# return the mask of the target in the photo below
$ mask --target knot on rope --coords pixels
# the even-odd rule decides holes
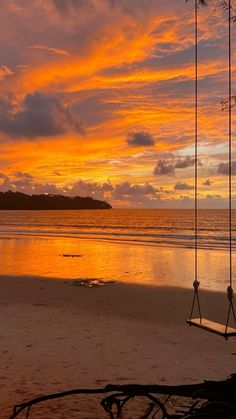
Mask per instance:
[[[200,285],[200,281],[196,280],[194,280],[193,285],[195,293],[197,293]]]
[[[227,297],[230,302],[233,300],[234,295],[233,288],[230,286],[228,286],[227,291]]]

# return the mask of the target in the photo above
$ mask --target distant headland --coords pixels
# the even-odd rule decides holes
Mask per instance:
[[[6,191],[8,192],[0,192],[0,210],[77,210],[100,209],[112,209],[111,205],[105,201],[97,200],[90,197],[82,197],[78,196],[70,197],[62,195],[42,194],[29,195],[19,192]]]

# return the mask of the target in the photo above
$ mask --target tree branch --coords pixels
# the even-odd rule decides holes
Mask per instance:
[[[47,401],[53,400],[75,395],[88,394],[92,395],[107,394],[107,396],[102,399],[101,404],[105,412],[108,413],[111,419],[121,419],[123,416],[123,409],[131,399],[139,397],[144,397],[152,402],[143,418],[149,418],[155,408],[158,408],[158,412],[162,414],[162,419],[186,418],[206,418],[221,417],[225,419],[229,419],[236,416],[236,373],[224,381],[206,381],[198,384],[174,386],[160,385],[139,385],[135,384],[125,385],[107,385],[106,387],[98,389],[75,389],[59,393],[44,395],[15,406],[12,414],[9,419],[15,419],[22,411],[26,412],[26,418],[30,417],[30,409],[34,406]],[[172,396],[176,396],[172,404],[180,398],[187,398],[189,404],[184,406],[185,410],[174,414],[168,413],[167,403]],[[163,402],[163,396],[169,396]],[[155,412],[152,417],[156,416]]]

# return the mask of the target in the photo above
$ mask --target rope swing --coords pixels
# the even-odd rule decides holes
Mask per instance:
[[[217,323],[202,317],[199,295],[199,290],[200,282],[198,278],[198,12],[199,0],[195,0],[195,133],[194,137],[195,151],[195,196],[194,219],[195,236],[194,243],[194,280],[193,284],[194,292],[193,300],[191,308],[190,316],[187,322],[190,326],[195,326],[215,334],[222,336],[226,339],[233,336],[236,336],[236,329],[229,326],[230,317],[232,312],[232,314],[236,325],[236,317],[233,302],[234,295],[233,290],[232,249],[232,167],[232,50],[231,27],[232,15],[231,17],[232,9],[231,0],[228,0],[227,10],[228,8],[228,153],[229,173],[228,177],[229,181],[228,188],[229,208],[228,212],[229,218],[229,285],[227,289],[227,295],[229,306],[225,325],[220,323]],[[196,303],[197,306],[199,317],[192,319]]]

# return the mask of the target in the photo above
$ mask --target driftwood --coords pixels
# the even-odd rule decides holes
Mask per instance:
[[[87,394],[94,395],[106,395],[100,403],[110,419],[123,419],[124,406],[132,399],[143,397],[149,401],[149,405],[145,415],[140,416],[140,419],[156,418],[169,419],[175,419],[179,418],[186,419],[194,418],[205,419],[236,419],[236,374],[234,374],[224,381],[206,381],[198,384],[173,386],[161,385],[107,385],[106,387],[97,389],[76,389],[63,392],[38,397],[27,402],[15,406],[12,415],[9,419],[14,419],[24,412],[26,419],[30,417],[32,407],[43,402],[75,395]],[[175,404],[175,410],[172,409]],[[170,404],[170,398],[172,403]]]

